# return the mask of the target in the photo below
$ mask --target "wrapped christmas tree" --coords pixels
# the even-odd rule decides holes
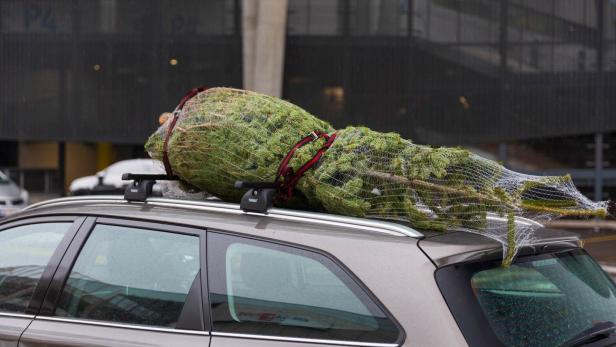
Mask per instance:
[[[189,184],[226,201],[238,202],[244,192],[233,187],[236,181],[271,182],[277,179],[282,187],[291,176],[279,175],[280,164],[292,148],[297,149],[288,165],[292,173],[314,157],[321,150],[322,157],[293,184],[294,192],[278,198],[277,204],[350,216],[382,218],[408,222],[412,227],[427,230],[462,230],[485,235],[503,243],[505,265],[510,263],[519,247],[531,242],[539,223],[529,222],[516,222],[516,215],[540,222],[562,216],[606,216],[607,203],[590,201],[576,189],[569,176],[533,176],[514,172],[493,161],[482,158],[462,148],[433,147],[415,144],[395,133],[381,133],[362,127],[349,127],[338,130],[297,106],[280,99],[248,91],[225,88],[212,88],[194,95],[177,113],[177,119],[170,118],[147,140],[146,149],[153,158],[165,160],[173,174]],[[310,133],[323,135],[299,148],[295,145]],[[322,148],[326,141],[329,147]]]

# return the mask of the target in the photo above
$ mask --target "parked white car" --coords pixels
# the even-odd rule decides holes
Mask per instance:
[[[117,162],[100,171],[95,175],[78,178],[72,181],[69,188],[69,195],[76,195],[107,194],[123,194],[126,186],[130,183],[122,180],[122,174],[126,173],[147,174],[163,174],[165,173],[163,164],[159,161],[151,159],[132,159]]]
[[[27,191],[21,188],[7,177],[4,173],[0,171],[0,219],[24,208],[29,204],[29,195]]]

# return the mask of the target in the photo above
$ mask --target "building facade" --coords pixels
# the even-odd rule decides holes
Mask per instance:
[[[418,143],[470,146],[479,153],[501,160],[514,169],[537,173],[570,173],[591,197],[614,197],[616,159],[609,147],[616,145],[616,1],[601,0],[288,0],[282,88],[282,96],[340,127],[350,124],[363,124],[382,131],[396,131]],[[242,0],[0,0],[0,158],[0,167],[8,167],[28,185],[44,173],[49,186],[61,186],[75,176],[90,174],[115,159],[144,156],[140,145],[156,127],[158,114],[172,109],[186,90],[199,85],[242,87]]]

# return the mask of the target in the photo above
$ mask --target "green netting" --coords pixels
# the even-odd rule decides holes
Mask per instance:
[[[338,130],[295,105],[280,99],[248,91],[225,88],[214,88],[200,93],[187,102],[182,110],[169,141],[168,157],[174,173],[187,183],[226,201],[239,202],[243,192],[234,188],[235,180],[270,182],[274,180],[280,162],[296,142],[313,131],[337,133],[337,138],[315,169],[308,171],[298,183],[296,197],[291,201],[277,203],[312,210],[323,210],[331,213],[362,217],[374,217],[406,221],[414,228],[440,231],[454,229],[483,234],[503,243],[504,263],[509,264],[519,247],[531,243],[539,222],[562,216],[605,216],[607,203],[590,201],[576,189],[569,176],[531,176],[512,171],[493,161],[482,158],[462,148],[433,147],[415,144],[395,133],[381,133],[362,127],[349,127]],[[153,158],[161,159],[164,138],[169,124],[168,120],[147,140],[146,149]],[[323,141],[317,141],[298,150],[290,165],[296,168],[311,158],[322,145]]]

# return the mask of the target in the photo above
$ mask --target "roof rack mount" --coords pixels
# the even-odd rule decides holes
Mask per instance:
[[[279,185],[277,182],[255,182],[235,181],[235,188],[248,190],[243,196],[240,203],[240,208],[245,212],[249,212],[266,213],[273,206],[273,202]],[[126,187],[124,194],[124,199],[130,202],[146,202],[148,198],[152,196],[153,187],[157,180],[179,180],[178,176],[169,176],[165,174],[140,174],[124,173],[121,180],[134,181]]]
[[[133,182],[125,188],[124,198],[129,201],[145,202],[152,194],[153,187],[157,180],[178,180],[178,176],[170,176],[163,174],[138,174],[124,173],[122,176],[122,180],[132,180]]]
[[[275,182],[253,182],[235,181],[235,188],[242,189],[249,189],[243,196],[240,202],[240,208],[245,212],[267,213],[269,209],[273,206],[273,201],[279,185]]]

